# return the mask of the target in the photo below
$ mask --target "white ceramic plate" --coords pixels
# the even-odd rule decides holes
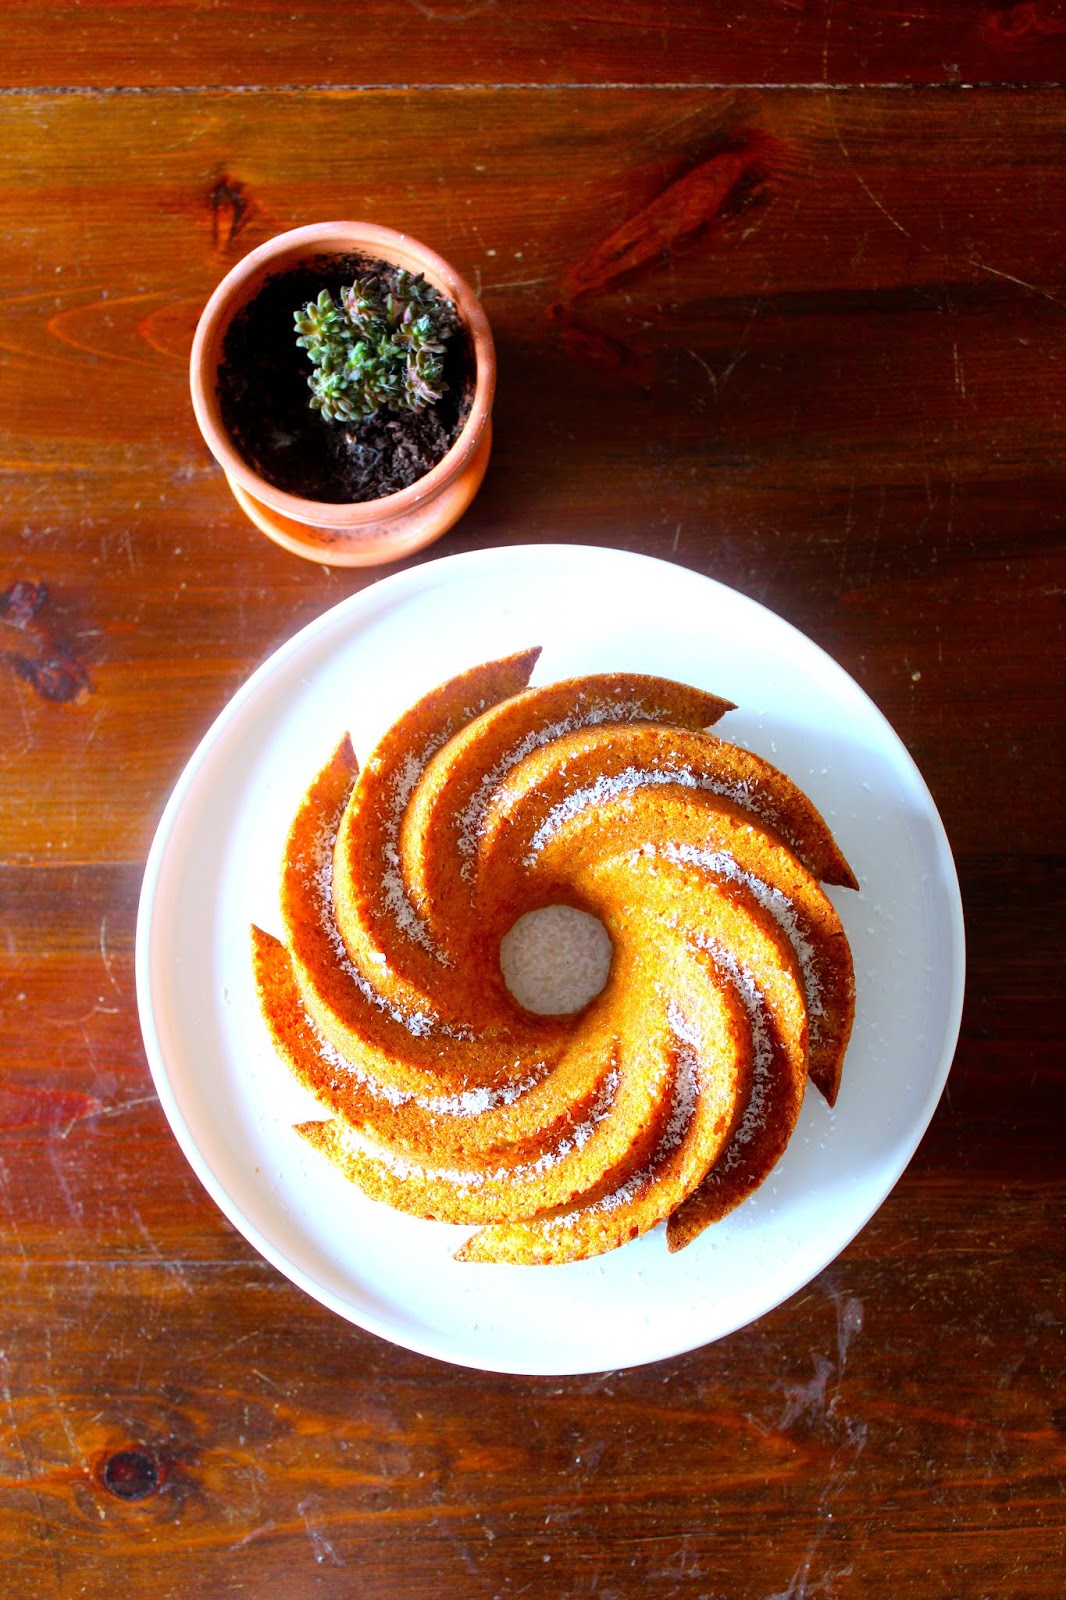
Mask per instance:
[[[474,1368],[561,1375],[617,1368],[673,1356],[733,1331],[784,1301],[843,1249],[898,1181],[932,1115],[949,1071],[961,1014],[964,964],[961,905],[952,857],[933,801],[906,750],[868,698],[820,649],[778,617],[718,583],[653,559],[605,549],[537,546],[494,549],[428,563],[378,583],[318,618],[274,654],[237,693],[195,753],[169,801],[146,865],[137,932],[137,985],[144,1039],[161,1102],[184,1153],[224,1213],[256,1248],[294,1282],[347,1319],[402,1346]],[[827,818],[862,884],[861,894],[831,890],[854,949],[858,992],[856,1024],[835,1112],[809,1089],[797,1129],[780,1166],[757,1194],[680,1254],[668,1256],[661,1228],[598,1261],[546,1268],[458,1265],[451,1255],[464,1230],[409,1218],[366,1200],[291,1130],[316,1108],[276,1058],[258,1010],[249,957],[250,922],[280,933],[277,884],[284,837],[303,791],[347,728],[361,757],[419,694],[470,665],[535,643],[544,646],[534,682],[605,669],[652,672],[703,686],[737,702],[717,731],[780,765],[808,792]]]

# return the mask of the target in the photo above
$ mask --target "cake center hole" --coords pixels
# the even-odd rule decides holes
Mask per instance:
[[[577,1012],[605,988],[614,951],[606,928],[596,917],[568,905],[553,905],[521,915],[501,942],[500,959],[504,980],[513,997],[524,1008],[534,1013],[559,1015]]]

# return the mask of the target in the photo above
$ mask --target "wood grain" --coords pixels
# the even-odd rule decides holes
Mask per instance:
[[[1046,1596],[1048,1569],[1056,1564],[1062,1444],[1053,1373],[1061,1359],[1061,1331],[1048,1323],[1049,1280],[1018,1250],[991,1257],[951,1237],[935,1271],[902,1269],[898,1259],[852,1261],[743,1334],[663,1366],[587,1379],[533,1380],[449,1372],[343,1327],[253,1259],[183,1269],[160,1289],[160,1272],[136,1266],[6,1274],[32,1326],[48,1328],[46,1360],[23,1333],[5,1343],[4,1380],[20,1398],[7,1408],[8,1567],[20,1593],[105,1593],[101,1548],[135,1589],[149,1586],[165,1600],[243,1585],[254,1593],[393,1595],[430,1591],[485,1597],[533,1585],[548,1592],[773,1594],[803,1582],[890,1599],[906,1570],[916,1592],[948,1598],[963,1580],[976,1593]],[[125,1452],[140,1456],[143,1499],[124,1501],[103,1483],[108,1464]],[[974,1286],[993,1272],[1012,1295],[1007,1321],[973,1306]],[[886,1238],[907,1227],[907,1192],[891,1200],[871,1231]],[[921,1345],[922,1369],[886,1381],[885,1366]],[[96,1327],[100,1362],[92,1374],[83,1367],[81,1327]],[[993,1355],[1005,1332],[1012,1342],[1008,1368]],[[949,1560],[929,1529],[950,1528]]]
[[[14,1600],[131,1593],[505,1600],[534,1592],[584,1600],[1058,1600],[1064,1551],[1062,874],[1063,505],[1066,446],[1063,94],[1053,87],[946,89],[945,84],[1061,81],[1061,7],[747,5],[715,31],[704,8],[401,7],[380,2],[340,41],[323,5],[6,6],[0,25],[0,597],[0,1588]],[[644,1370],[551,1381],[469,1374],[387,1346],[320,1309],[263,1262],[217,1211],[178,1149],[151,1087],[136,1017],[133,936],[143,860],[168,793],[199,739],[249,671],[305,622],[380,574],[328,571],[284,555],[242,519],[194,429],[185,369],[197,311],[229,263],[281,227],[346,212],[406,228],[441,249],[480,288],[501,352],[495,450],[485,487],[457,529],[418,560],[491,545],[563,540],[645,551],[718,578],[786,616],[828,649],[875,698],[920,763],[955,846],[969,923],[969,990],[959,1051],[946,1096],[899,1187],[845,1254],[788,1304],[719,1344]],[[880,80],[931,88],[750,88]]]
[[[226,264],[274,230],[329,210],[359,182],[358,208],[433,239],[481,288],[502,352],[494,463],[480,500],[440,551],[532,537],[576,538],[651,550],[710,572],[788,615],[834,651],[892,718],[923,763],[958,849],[992,850],[1015,783],[1012,765],[988,759],[989,727],[1007,727],[1034,792],[1019,826],[1032,849],[1054,848],[1054,746],[1044,737],[1056,674],[1033,683],[1023,639],[1034,628],[1061,651],[1056,575],[1066,398],[1062,288],[1051,217],[1066,211],[1064,180],[1048,131],[1063,124],[1062,98],[1032,93],[1005,123],[998,92],[922,102],[923,138],[902,132],[891,93],[830,101],[813,94],[708,98],[681,93],[586,96],[583,114],[551,95],[436,94],[422,101],[416,129],[438,152],[423,191],[397,187],[392,149],[369,130],[391,124],[394,96],[308,96],[298,114],[329,158],[310,195],[308,153],[293,140],[291,99],[265,96],[251,128],[240,96],[113,102],[35,96],[0,104],[0,206],[7,362],[0,387],[9,567],[0,584],[42,582],[49,592],[38,619],[81,665],[96,691],[57,711],[15,672],[7,684],[31,754],[12,777],[26,796],[0,823],[4,850],[20,859],[142,859],[155,814],[191,747],[250,667],[302,621],[361,581],[295,565],[263,542],[236,512],[190,418],[185,370],[195,315]],[[665,260],[657,258],[570,302],[562,298],[570,269],[748,126],[772,143],[774,164],[760,193]],[[238,232],[219,237],[213,203],[221,154],[245,201]],[[139,150],[139,186],[116,163],[87,160],[99,146]],[[543,178],[567,150],[570,180],[545,216]],[[941,763],[984,772],[989,791],[940,779]],[[974,651],[997,650],[973,715]],[[126,775],[117,791],[83,781],[104,760]],[[73,196],[69,179],[91,164],[96,188]],[[499,166],[478,172],[487,128]],[[108,219],[122,216],[121,253]]]
[[[911,0],[905,8],[879,0],[742,0],[724,9],[698,0],[625,0],[574,7],[560,0],[366,0],[339,12],[332,0],[254,0],[166,0],[153,6],[92,0],[76,5],[10,0],[0,11],[0,59],[4,81],[14,86],[296,85],[616,84],[899,84],[1046,83],[1066,80],[1066,10],[1060,0],[995,3],[985,0]]]

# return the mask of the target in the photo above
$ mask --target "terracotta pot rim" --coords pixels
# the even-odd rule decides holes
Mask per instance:
[[[495,352],[488,320],[471,286],[443,257],[408,234],[378,224],[344,220],[309,224],[282,232],[254,248],[227,272],[208,299],[197,325],[190,358],[190,383],[194,413],[208,449],[228,476],[254,498],[286,517],[313,527],[357,531],[416,509],[463,473],[477,449],[492,408],[495,383]],[[217,394],[216,375],[221,343],[232,316],[251,300],[272,271],[282,271],[313,254],[343,253],[359,251],[415,268],[456,304],[472,343],[475,366],[475,385],[471,410],[454,444],[435,466],[415,483],[397,492],[364,502],[326,502],[298,496],[267,483],[237,451],[222,422]]]

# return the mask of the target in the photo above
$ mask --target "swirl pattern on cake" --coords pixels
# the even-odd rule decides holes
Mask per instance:
[[[833,1104],[855,1009],[852,963],[842,924],[820,884],[857,885],[824,820],[793,782],[762,759],[705,731],[733,706],[726,700],[666,679],[618,672],[528,688],[539,650],[476,667],[429,693],[391,727],[360,771],[347,736],[307,791],[289,832],[281,875],[281,939],[254,927],[253,956],[261,1006],[279,1054],[327,1113],[297,1130],[371,1198],[418,1216],[477,1227],[457,1253],[462,1260],[540,1264],[577,1260],[609,1250],[665,1221],[668,1248],[679,1249],[757,1189],[776,1164],[794,1128],[807,1079]],[[539,1016],[516,1003],[501,975],[500,942],[522,914],[551,905],[570,905],[600,918],[614,949],[604,990],[574,1016]]]

